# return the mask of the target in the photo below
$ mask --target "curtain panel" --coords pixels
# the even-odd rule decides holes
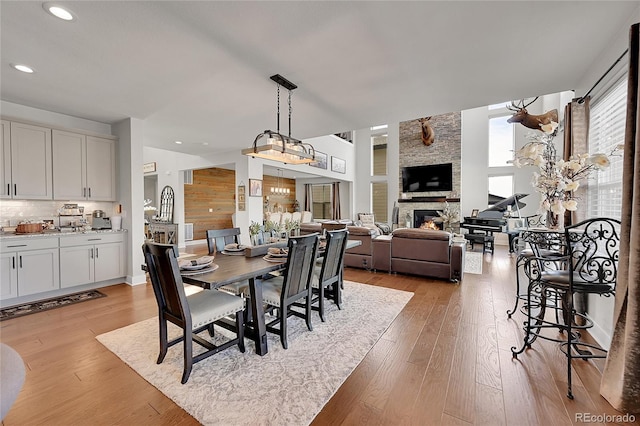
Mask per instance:
[[[640,239],[637,235],[640,230],[640,130],[638,126],[640,119],[640,110],[638,88],[640,77],[640,24],[635,24],[631,27],[630,34],[628,86],[623,168],[623,187],[621,227],[620,254],[614,313],[614,327],[611,345],[608,354],[602,378],[600,390],[602,396],[617,410],[624,413],[640,413]]]

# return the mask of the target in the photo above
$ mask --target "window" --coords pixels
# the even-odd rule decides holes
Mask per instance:
[[[513,159],[514,143],[514,137],[513,126],[506,120],[511,117],[509,116],[492,117],[489,121],[489,167],[501,167],[510,165],[509,161]]]
[[[591,106],[589,137],[589,153],[609,153],[618,145],[624,144],[625,123],[626,115],[627,79],[623,78],[619,81],[605,94]],[[623,167],[622,156],[615,156],[610,158],[611,164],[608,169],[592,174],[587,185],[587,195],[588,217],[607,217],[621,219],[622,187],[622,171]]]
[[[331,201],[331,184],[314,184],[312,187],[312,214],[314,219],[331,219],[332,214]]]
[[[372,211],[377,222],[388,222],[388,201],[388,192],[387,182],[375,182],[371,184],[372,202]]]
[[[514,194],[513,185],[514,175],[500,175],[498,176],[489,176],[488,181],[488,205],[490,206],[495,204],[505,198],[508,198]]]
[[[387,134],[385,133],[383,134],[374,135],[371,137],[372,149],[372,171],[373,176],[387,176]]]

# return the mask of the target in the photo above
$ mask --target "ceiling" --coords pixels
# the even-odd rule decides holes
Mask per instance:
[[[278,72],[299,86],[293,93],[292,135],[301,139],[496,103],[502,101],[573,89],[587,69],[610,44],[639,7],[636,1],[539,2],[533,1],[493,2],[476,1],[464,2],[342,2],[84,1],[59,1],[78,17],[74,22],[64,22],[44,12],[41,1],[0,1],[1,69],[1,100],[111,124],[129,117],[144,120],[144,145],[195,154],[208,154],[247,148],[260,131],[276,128],[276,85],[268,77]],[[29,75],[11,69],[16,62],[30,65],[37,72]],[[283,91],[281,130],[286,133],[286,99]]]

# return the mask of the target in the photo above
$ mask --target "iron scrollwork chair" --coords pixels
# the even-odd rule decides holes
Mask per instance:
[[[182,341],[184,354],[184,367],[181,383],[185,384],[189,378],[193,364],[232,346],[237,344],[240,351],[245,352],[244,337],[243,311],[245,304],[243,298],[215,290],[206,290],[186,296],[175,253],[176,246],[152,243],[144,243],[143,250],[148,271],[158,306],[160,351],[157,361],[158,365],[163,361],[170,347]],[[218,346],[196,335],[206,329],[213,337],[213,324],[231,314],[235,314],[236,322],[236,337]],[[182,329],[182,335],[168,342],[167,322],[171,322]],[[208,350],[193,357],[193,342],[202,346]]]
[[[536,318],[533,325],[531,298],[528,299],[528,318],[525,324],[524,345],[518,350],[513,346],[512,351],[514,358],[529,347],[536,337],[540,337],[561,343],[561,349],[567,358],[567,382],[568,386],[567,397],[573,400],[572,387],[572,359],[578,358],[585,359],[606,357],[606,350],[592,344],[581,341],[580,331],[592,327],[593,323],[586,315],[576,312],[574,305],[574,296],[578,294],[595,294],[609,297],[615,294],[619,256],[620,220],[605,218],[594,218],[565,228],[564,234],[568,253],[564,258],[568,267],[563,270],[545,269],[540,263],[550,259],[540,257],[532,259],[539,266],[532,266],[531,282],[529,286],[529,292],[536,291],[544,297],[555,292],[560,298],[563,304],[555,307],[556,313],[559,309],[562,313],[562,323],[558,320],[554,323],[544,318],[544,305],[541,304],[541,314]],[[544,327],[555,327],[567,335],[561,340],[538,334]],[[578,316],[581,320],[581,326],[575,322]]]
[[[564,245],[560,239],[547,235],[527,233],[527,229],[545,226],[545,215],[532,215],[524,218],[525,231],[513,239],[513,250],[517,253],[516,264],[516,294],[514,307],[506,313],[510,319],[516,311],[520,300],[524,300],[528,297],[526,293],[521,293],[520,278],[520,268],[531,264],[526,260],[536,257],[558,257],[564,255]],[[530,271],[525,270],[525,274],[528,276]]]

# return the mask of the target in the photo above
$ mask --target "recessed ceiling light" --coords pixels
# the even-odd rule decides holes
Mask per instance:
[[[207,146],[209,145],[208,142],[203,142],[202,145]]]
[[[19,71],[26,73],[34,73],[34,70],[30,67],[26,65],[22,64],[14,64],[16,65],[12,65],[12,67]]]
[[[45,11],[58,18],[67,21],[71,21],[76,18],[74,14],[68,9],[57,4],[47,2],[42,5]]]
[[[180,141],[175,141],[175,143],[180,145],[181,144],[184,142]]]

